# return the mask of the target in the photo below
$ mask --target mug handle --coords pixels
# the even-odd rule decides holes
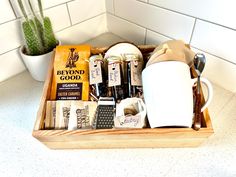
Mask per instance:
[[[201,111],[202,112],[208,107],[213,97],[213,89],[212,85],[209,81],[209,80],[203,77],[200,77],[200,82],[202,82],[207,88],[208,96],[204,105],[202,106]],[[196,83],[197,83],[197,78],[194,78],[193,80],[193,84]]]

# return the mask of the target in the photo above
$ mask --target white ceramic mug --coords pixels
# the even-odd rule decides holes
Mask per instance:
[[[167,126],[176,126],[191,127],[193,118],[193,93],[192,86],[197,82],[197,78],[191,79],[190,68],[186,63],[178,61],[166,61],[153,64],[144,69],[142,73],[143,89],[144,93],[144,97],[147,108],[147,112],[148,118],[151,128]],[[201,109],[202,112],[207,108],[211,101],[213,93],[212,84],[206,79],[201,76],[201,82],[207,86],[208,93],[208,97],[205,103]]]

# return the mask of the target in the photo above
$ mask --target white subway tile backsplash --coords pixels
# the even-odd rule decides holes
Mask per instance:
[[[171,38],[169,38],[160,34],[154,32],[149,30],[147,30],[146,40],[146,44],[153,44],[158,45],[166,41],[171,40]]]
[[[70,0],[42,0],[42,5],[44,10],[45,9],[55,6],[68,2],[72,1]],[[12,4],[14,10],[17,16],[17,17],[21,17],[22,15],[18,5],[18,0],[10,0]],[[29,0],[22,0],[23,3],[27,13],[28,15],[30,12],[30,7],[29,9],[28,3],[25,3]],[[38,6],[37,0],[31,0],[32,4],[36,11],[39,11]]]
[[[23,44],[23,37],[21,25],[21,20],[18,19],[4,24],[0,26],[0,42],[1,40],[0,47],[0,54],[1,54],[16,48]],[[54,30],[55,31],[57,31],[65,28],[69,26],[70,26],[70,22],[69,17],[67,10],[66,5],[62,5],[46,10],[44,14],[50,16]]]
[[[192,48],[194,52],[198,53],[204,53],[206,57],[206,65],[203,72],[203,76],[207,78],[212,82],[222,87],[223,88],[232,92],[236,92],[236,65],[226,61],[214,56],[197,49],[193,48]]]
[[[102,15],[101,15],[86,21],[76,25],[64,30],[57,33],[56,34],[57,38],[63,43],[61,44],[79,44],[84,42],[101,34],[107,32],[106,23],[106,15],[104,14]]]
[[[0,14],[0,24],[14,19],[16,18],[12,9],[9,1],[3,0],[1,0],[0,3],[0,9],[1,7]]]
[[[15,50],[9,52],[2,55],[0,55],[0,82],[9,78],[10,77],[15,75],[25,70],[26,69],[19,55],[19,49],[15,49]]]
[[[22,42],[22,40],[21,25],[20,20],[15,20],[4,24],[0,26],[0,54],[7,52],[20,46]]]
[[[102,13],[106,11],[105,8],[105,1],[103,0],[75,0],[77,1],[73,1],[69,3],[68,2],[68,6],[72,22],[72,24],[75,24],[83,21],[93,17]]]
[[[46,16],[50,17],[53,27],[53,29],[55,32],[63,29],[70,26],[70,20],[66,5],[67,4],[63,4],[63,5],[58,6],[45,10],[45,16]]]
[[[171,37],[172,38],[181,39],[187,42],[189,42],[191,35],[194,23],[194,18],[193,18],[156,7],[152,6],[152,5],[132,0],[114,0],[115,4],[115,14],[130,21],[145,27],[152,30]]]
[[[206,57],[207,60],[206,65],[203,72],[203,76],[207,78],[212,82],[224,88],[233,92],[236,92],[236,65],[232,64],[233,63],[228,62],[197,49],[192,47],[192,50],[197,53],[204,53]],[[159,44],[166,41],[166,40],[170,40],[170,39],[157,33],[148,30],[147,32],[147,36],[146,43],[149,44]],[[220,73],[219,75],[219,71],[220,69]]]
[[[110,46],[118,42],[123,42],[124,40],[124,39],[118,36],[108,32],[108,33],[101,34],[101,35],[94,38],[86,42],[87,43],[93,46],[99,47]]]
[[[210,21],[230,27],[236,29],[236,22],[235,18],[236,16],[235,5],[235,1],[233,0],[223,0],[225,1],[219,0],[197,0],[199,1],[193,0],[180,0],[176,1],[170,0],[149,0],[149,3],[157,5],[161,7],[162,7],[176,11],[192,16]]]
[[[215,55],[226,59],[232,62],[236,63],[235,45],[236,37],[236,31],[225,28],[214,24],[199,20],[197,20],[192,39],[191,45],[197,48]]]
[[[137,25],[109,14],[107,14],[108,28],[108,30],[121,37],[131,42],[133,42],[137,44],[144,44],[145,36],[145,28],[143,28]]]
[[[10,0],[13,7],[13,9],[17,17],[20,17],[24,15],[22,14],[18,4],[18,0]],[[25,10],[27,14],[30,14],[30,9],[27,2],[29,1],[23,0],[22,1],[22,2],[24,6]],[[35,5],[37,5],[37,1],[36,0],[32,0],[32,4],[35,4],[34,7],[38,7]]]
[[[46,8],[52,7],[57,5],[72,1],[73,0],[42,0],[43,7]]]
[[[114,7],[113,0],[105,0],[106,5],[105,3],[106,7],[106,11],[113,14],[114,12]]]
[[[124,39],[137,44],[154,44],[158,45],[161,43],[171,39],[181,39],[189,43],[192,36],[191,43],[195,52],[199,52],[206,51],[207,64],[204,70],[203,75],[216,84],[232,92],[236,92],[236,56],[234,53],[234,41],[236,41],[236,31],[231,29],[236,29],[236,21],[234,18],[236,14],[235,8],[233,0],[202,0],[198,1],[190,0],[181,0],[177,1],[167,0],[49,0],[42,0],[45,15],[50,17],[57,37],[64,44],[79,44],[108,31],[118,35]],[[4,0],[0,2],[0,82],[26,69],[18,53],[18,47],[23,44],[23,40],[21,30],[21,20],[15,18],[20,16],[17,0],[10,0],[11,2]],[[37,9],[37,0],[31,0],[35,4]],[[194,28],[195,17],[197,18],[196,23]],[[27,6],[27,13],[30,8]],[[214,23],[205,22],[209,21]],[[11,3],[13,7],[12,11]],[[109,12],[106,14],[102,13]],[[225,26],[230,28],[222,27]]]

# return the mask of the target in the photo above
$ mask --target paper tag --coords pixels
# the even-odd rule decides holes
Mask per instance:
[[[120,64],[118,63],[112,63],[114,64],[109,64],[108,67],[108,81],[109,81],[108,85],[109,87],[121,85],[121,77],[120,68]]]
[[[102,74],[101,63],[100,61],[90,61],[89,63],[90,79],[90,85],[95,84],[101,83],[103,82],[102,78]]]
[[[142,68],[142,63],[137,61],[131,61],[131,85],[134,86],[142,86],[142,80],[141,76]]]
[[[141,117],[140,115],[135,115],[137,116],[121,116],[117,117],[114,119],[114,123],[116,128],[142,128]]]

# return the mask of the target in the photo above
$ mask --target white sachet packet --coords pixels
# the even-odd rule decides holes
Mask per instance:
[[[71,106],[69,122],[68,126],[68,130],[85,129],[90,129],[92,128],[92,124],[94,120],[97,106],[97,102],[87,101],[71,101]]]
[[[142,99],[140,98],[132,97],[134,98],[128,98],[121,101],[116,107],[116,116],[114,119],[114,124],[115,128],[141,128],[145,127],[146,123],[146,107]]]
[[[57,102],[56,100],[56,114],[55,129],[67,129],[69,120],[70,114],[71,101],[62,101],[58,100]]]

